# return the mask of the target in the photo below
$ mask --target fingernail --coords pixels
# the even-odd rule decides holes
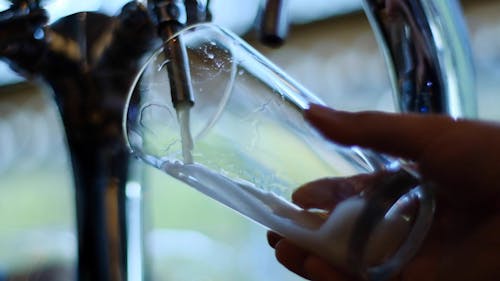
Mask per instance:
[[[333,109],[323,105],[317,104],[309,104],[309,108],[305,110],[303,114],[305,119],[309,122],[316,120],[321,120],[327,118],[331,118],[333,114],[335,114],[337,111]]]
[[[269,245],[273,248],[275,248],[276,244],[284,238],[280,235],[274,232],[270,231],[268,231],[267,234],[267,238]]]

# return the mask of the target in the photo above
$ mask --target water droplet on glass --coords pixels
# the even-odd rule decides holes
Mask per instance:
[[[217,68],[223,68],[224,64],[224,61],[217,60],[216,62],[215,60],[215,64]]]

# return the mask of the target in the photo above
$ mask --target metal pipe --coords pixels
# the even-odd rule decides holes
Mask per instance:
[[[130,156],[122,138],[121,129],[121,117],[125,99],[129,87],[139,67],[141,56],[151,48],[150,42],[154,36],[153,29],[145,9],[132,3],[124,7],[117,19],[93,13],[79,13],[56,22],[46,34],[51,37],[49,48],[49,55],[41,70],[43,76],[53,88],[56,100],[61,113],[72,161],[75,181],[78,230],[78,281],[110,281],[127,280],[130,260],[130,243],[142,243],[142,237],[137,237],[135,242],[130,240],[127,224],[133,219],[140,220],[142,216],[141,208],[129,208],[130,199],[126,189],[129,172]],[[73,46],[72,50],[59,49],[58,39],[65,41],[67,46]],[[135,256],[143,253],[136,252]]]
[[[288,13],[287,12],[288,0],[266,0],[264,5],[261,10],[260,19],[259,33],[261,42],[269,46],[274,47],[279,47],[284,43],[287,36],[288,35],[289,25]]]
[[[462,13],[458,2],[454,0],[431,1],[427,0],[364,0],[364,8],[374,31],[387,63],[397,107],[401,112],[434,113],[442,113],[457,117],[475,117],[477,113],[473,63]]]
[[[184,39],[180,36],[172,40],[168,40],[176,33],[186,26],[187,22],[187,8],[183,0],[154,0],[150,5],[152,11],[155,16],[159,36],[163,41],[163,51],[168,61],[166,74],[167,73],[169,78],[171,99],[175,108],[185,105],[190,106],[194,105],[194,99],[190,76],[190,73],[187,52],[182,41]]]
[[[448,114],[454,117],[475,117],[477,113],[475,86],[475,74],[463,15],[458,0],[363,0],[364,10],[375,33],[378,42],[386,61],[392,85],[396,107],[401,112],[434,113]],[[286,13],[286,0],[266,0],[265,15],[258,28],[262,30],[272,29],[278,38],[284,37],[285,33],[281,32],[287,24],[285,20],[280,20]],[[266,42],[268,37],[261,34],[261,41]]]
[[[143,257],[141,252],[130,253],[131,243],[142,243],[142,237],[136,237],[132,242],[127,223],[139,226],[142,215],[138,206],[137,193],[127,193],[127,183],[131,159],[121,133],[122,114],[128,89],[139,68],[142,56],[151,49],[151,43],[154,36],[154,29],[147,9],[131,1],[116,18],[96,13],[78,13],[64,18],[49,26],[44,26],[44,21],[33,25],[33,14],[38,14],[36,8],[23,15],[14,14],[13,18],[1,22],[13,30],[22,30],[22,36],[10,36],[2,39],[0,53],[15,69],[31,76],[41,76],[51,87],[63,121],[73,169],[77,211],[78,265],[77,280],[82,281],[111,281],[126,280],[130,275],[127,270],[132,260],[129,255]],[[129,206],[133,200],[134,207]],[[136,187],[135,191],[142,190]]]

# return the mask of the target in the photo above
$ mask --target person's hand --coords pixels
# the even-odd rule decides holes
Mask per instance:
[[[433,182],[436,186],[436,213],[433,225],[420,251],[394,280],[416,281],[425,280],[455,281],[462,280],[500,280],[500,126],[492,123],[462,120],[454,120],[448,117],[436,115],[396,114],[371,112],[351,113],[337,111],[313,104],[305,113],[305,118],[327,138],[341,145],[355,145],[414,161],[424,181]],[[365,175],[344,179],[322,179],[309,183],[297,190],[292,199],[299,205],[305,208],[332,209],[340,201],[347,197],[373,185],[378,176],[369,177]],[[270,231],[268,237],[269,244],[275,249],[277,259],[290,270],[308,279],[316,281],[352,280],[352,278],[338,270],[324,260],[302,249],[286,239]]]

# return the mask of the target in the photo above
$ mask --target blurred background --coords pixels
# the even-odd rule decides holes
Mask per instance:
[[[76,248],[73,193],[71,174],[62,126],[48,88],[38,81],[27,81],[10,71],[3,62],[0,66],[0,280],[5,280],[7,273],[28,274],[29,278],[11,280],[60,280],[55,277],[44,279],[40,277],[70,270],[75,264]],[[259,0],[211,0],[211,6],[215,22],[238,33],[292,76],[334,107],[347,110],[394,110],[388,77],[384,62],[358,0],[291,0],[290,14],[293,24],[286,44],[279,49],[271,49],[261,46],[253,30]],[[260,280],[302,280],[281,267],[275,260],[273,251],[267,246],[264,228],[251,222],[203,195],[155,170],[145,167],[147,171],[147,206],[146,252],[153,280],[197,281],[212,280],[224,281],[235,280],[247,281]],[[477,75],[477,88],[480,119],[500,121],[500,113],[497,109],[500,99],[500,1],[462,1],[466,16]],[[127,0],[88,0],[84,1],[54,0],[47,3],[52,21],[78,11],[100,11],[113,16]],[[0,1],[1,10],[9,6],[7,1]]]

